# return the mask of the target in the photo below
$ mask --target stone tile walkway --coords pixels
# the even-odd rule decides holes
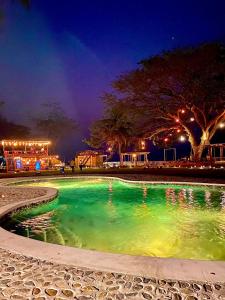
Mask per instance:
[[[24,256],[13,253],[0,249],[0,300],[7,299],[23,300],[34,299],[42,300],[49,299],[61,300],[66,299],[73,299],[86,300],[91,299],[114,300],[131,299],[135,300],[144,299],[168,299],[179,300],[183,299],[187,300],[208,299],[225,299],[225,284],[216,284],[193,282],[188,282],[165,280],[159,280],[128,275],[89,270],[84,268],[77,268],[61,265]]]
[[[170,280],[139,277],[131,275],[96,271],[78,267],[77,268],[58,264],[29,257],[14,253],[2,249],[0,244],[0,300],[6,300],[10,299],[21,300],[45,300],[49,299],[62,300],[68,299],[89,300],[93,299],[110,300],[119,300],[128,299],[132,300],[151,299],[159,300],[163,299],[180,300],[195,300],[202,299],[225,300],[225,283],[212,284],[208,282],[189,282]],[[43,196],[43,189],[35,189],[29,190],[23,189],[17,190],[13,188],[0,187],[0,206],[2,206],[29,197],[29,199],[35,197]]]

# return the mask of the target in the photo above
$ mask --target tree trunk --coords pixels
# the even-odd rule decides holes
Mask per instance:
[[[120,160],[120,165],[121,167],[123,163],[121,153],[121,143],[119,143],[118,146],[118,152]]]
[[[202,155],[204,148],[205,145],[201,143],[201,144],[192,146],[193,154],[193,160],[196,161],[200,161],[202,157]]]
[[[203,152],[205,148],[205,146],[209,144],[209,132],[207,131],[203,131],[202,134],[201,139],[199,145],[196,141],[193,135],[192,134],[189,138],[189,143],[190,141],[191,145],[193,152],[193,158],[191,158],[195,161],[200,161],[202,157]]]

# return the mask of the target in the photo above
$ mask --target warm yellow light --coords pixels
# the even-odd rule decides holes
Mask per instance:
[[[183,142],[186,140],[185,136],[180,136],[180,141]]]
[[[165,138],[164,141],[167,142],[168,140],[168,138]]]
[[[192,122],[195,120],[192,116],[190,119],[191,123]]]
[[[220,129],[225,128],[225,123],[220,123],[219,126],[219,128],[222,128]]]
[[[179,119],[176,119],[177,124],[179,121]]]
[[[185,113],[185,110],[183,109],[182,108],[181,113]]]
[[[112,148],[110,147],[108,147],[108,151],[112,151]]]

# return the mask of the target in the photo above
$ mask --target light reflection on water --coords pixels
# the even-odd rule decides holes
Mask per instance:
[[[144,255],[166,257],[225,260],[225,191],[216,187],[178,185],[148,184],[132,184],[116,180],[94,179],[58,180],[29,184],[36,186],[45,186],[56,187],[60,190],[58,198],[51,202],[21,211],[13,214],[6,227],[20,234],[49,242],[76,247],[119,253],[124,253],[134,255]]]

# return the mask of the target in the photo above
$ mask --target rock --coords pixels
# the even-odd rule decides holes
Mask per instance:
[[[221,285],[217,284],[214,285],[214,286],[216,290],[220,290],[221,289]]]
[[[203,286],[206,292],[212,292],[212,288],[211,285],[207,284],[204,284]]]
[[[132,297],[137,295],[139,293],[135,292],[130,292],[132,293],[127,293],[125,294],[127,298],[128,297]]]
[[[144,299],[152,299],[152,296],[149,294],[143,292],[142,295]]]
[[[110,286],[109,291],[114,291],[119,289],[121,287],[117,286],[112,286],[114,287],[111,287]]]
[[[37,295],[42,291],[40,289],[35,287],[35,289],[34,287],[32,293],[33,295]]]
[[[124,284],[124,288],[129,289],[131,288],[132,284],[131,282],[127,282]]]
[[[137,284],[133,286],[133,290],[141,290],[143,287],[143,285]]]
[[[193,290],[197,292],[201,290],[202,287],[199,285],[194,283],[193,285],[192,283],[192,286]]]
[[[182,288],[186,288],[190,286],[190,284],[186,282],[179,282],[179,286]]]
[[[105,284],[108,285],[112,285],[113,283],[113,281],[106,281]]]
[[[172,300],[182,300],[182,296],[177,293],[175,293],[174,295],[173,293]]]
[[[47,295],[52,296],[56,296],[57,292],[57,290],[50,288],[48,289],[46,289],[45,292]]]
[[[69,290],[62,290],[62,294],[66,296],[67,297],[73,297],[73,291]]]

